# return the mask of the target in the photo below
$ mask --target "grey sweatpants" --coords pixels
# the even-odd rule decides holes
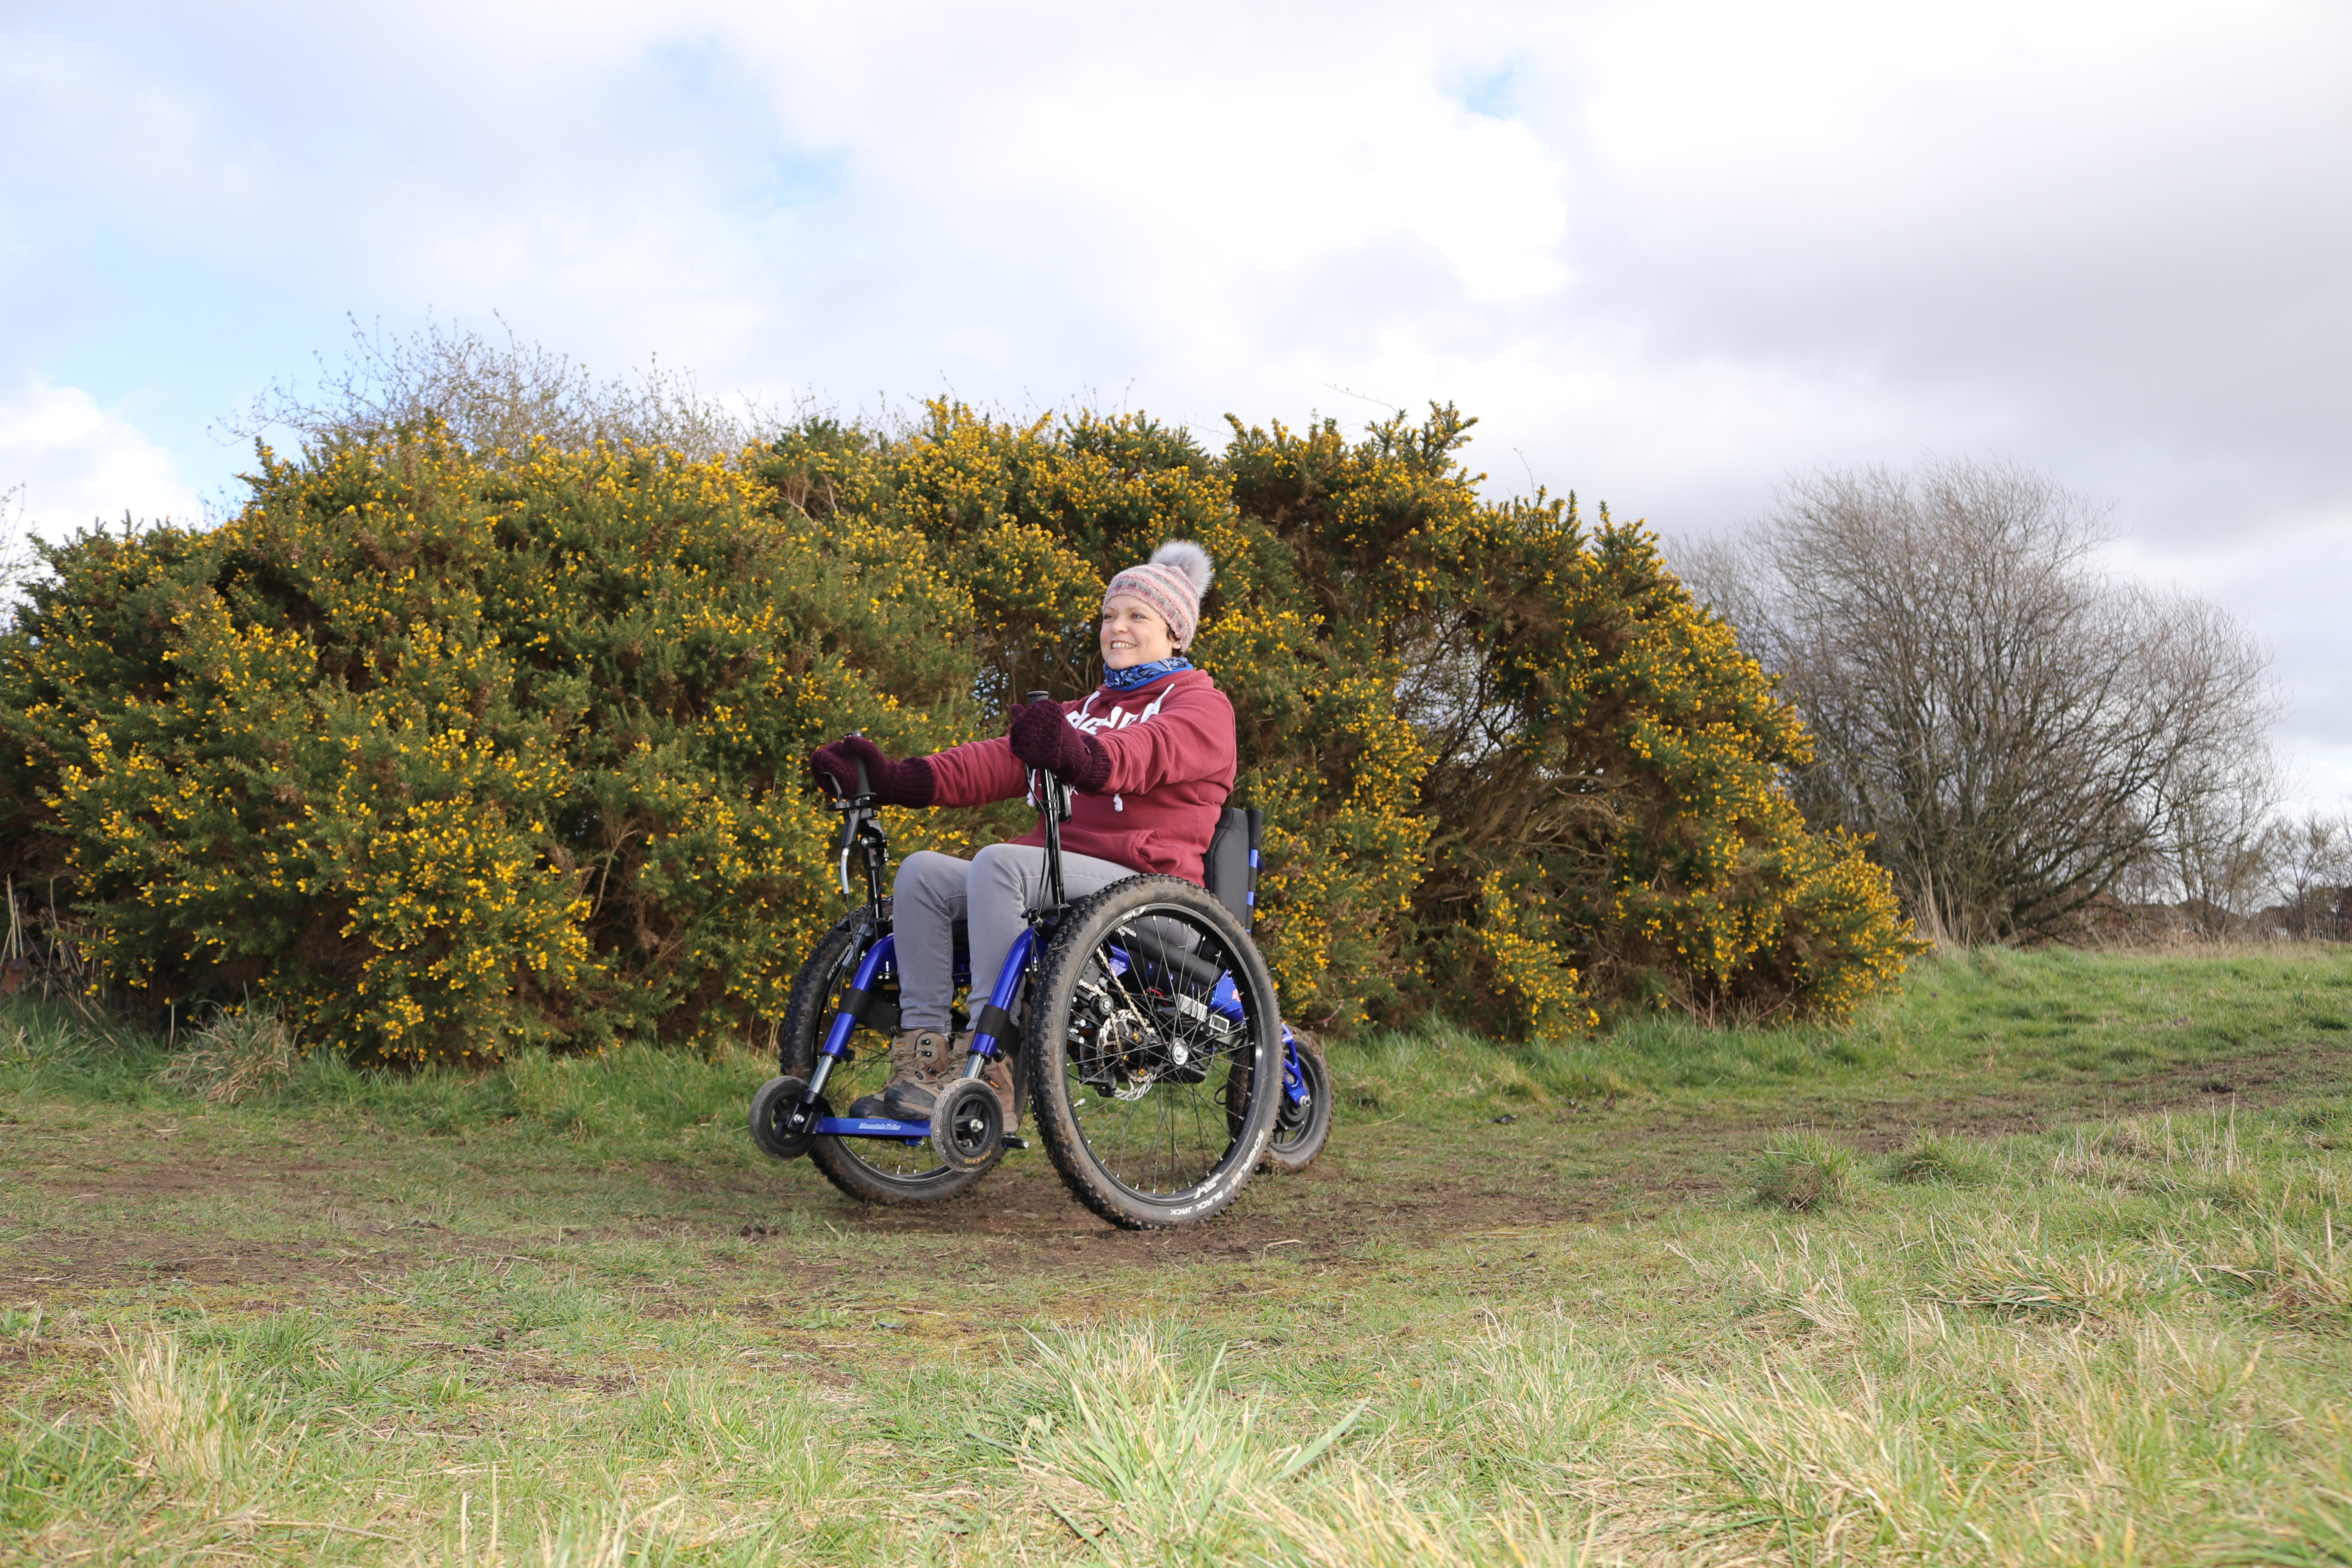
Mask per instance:
[[[953,989],[953,922],[968,921],[973,1013],[986,998],[1024,923],[1024,912],[1046,901],[1043,848],[1001,844],[981,849],[971,861],[931,851],[917,851],[902,860],[894,882],[894,915],[901,1028],[949,1029]],[[1064,850],[1061,858],[1066,895],[1073,900],[1137,874],[1130,867]]]

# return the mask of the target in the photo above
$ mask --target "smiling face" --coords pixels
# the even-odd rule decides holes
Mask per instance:
[[[1106,600],[1100,621],[1100,646],[1106,668],[1118,669],[1165,659],[1177,652],[1168,623],[1143,600],[1122,593]]]

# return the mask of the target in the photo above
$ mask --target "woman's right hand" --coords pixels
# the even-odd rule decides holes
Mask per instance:
[[[929,806],[934,798],[936,784],[929,762],[923,757],[893,763],[873,742],[855,732],[812,753],[810,765],[821,786],[832,780],[835,795],[846,799],[860,793],[859,775],[861,763],[866,782],[876,805]]]

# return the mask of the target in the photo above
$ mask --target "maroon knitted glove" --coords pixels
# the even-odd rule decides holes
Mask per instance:
[[[1060,704],[1046,700],[1015,710],[1010,731],[1011,748],[1017,758],[1028,766],[1047,771],[1084,792],[1099,793],[1107,784],[1110,773],[1110,753],[1097,738],[1068,724]]]
[[[876,805],[929,807],[936,795],[936,776],[927,757],[893,762],[865,736],[854,733],[811,754],[811,769],[822,786],[829,777],[838,782],[840,795],[849,796],[858,793],[857,764],[862,763]]]

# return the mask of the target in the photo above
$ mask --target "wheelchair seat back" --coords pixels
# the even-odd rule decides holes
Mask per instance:
[[[1205,889],[1231,910],[1245,930],[1254,929],[1255,898],[1259,871],[1264,813],[1255,809],[1223,808],[1203,861]]]

